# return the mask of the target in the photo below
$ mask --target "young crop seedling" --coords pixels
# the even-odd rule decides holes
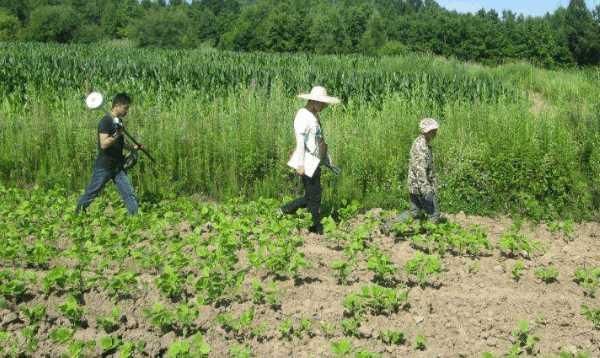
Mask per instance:
[[[547,267],[541,267],[535,270],[535,276],[542,281],[548,284],[549,283],[556,282],[559,275],[559,274],[558,270],[554,267],[551,266]]]
[[[46,306],[45,306],[41,304],[37,304],[30,307],[25,307],[20,310],[27,319],[30,325],[39,323],[40,322],[46,317]]]
[[[332,323],[323,321],[320,324],[320,328],[323,336],[326,338],[332,338],[335,334],[336,329],[336,325]]]
[[[528,321],[518,321],[518,327],[511,333],[516,342],[511,349],[511,354],[515,354],[519,355],[525,352],[528,354],[535,354],[535,346],[539,341],[539,337],[532,335],[531,329]]]
[[[331,350],[335,357],[345,357],[349,355],[353,350],[353,347],[351,342],[347,339],[342,339],[336,342],[332,342],[331,346]]]
[[[391,285],[395,280],[395,276],[397,272],[397,268],[395,266],[391,261],[389,257],[379,250],[377,249],[371,249],[370,252],[367,264],[367,268],[374,273],[374,281],[382,285]]]
[[[159,277],[155,281],[157,286],[162,293],[168,296],[171,300],[176,301],[180,300],[183,293],[184,289],[183,290],[184,281],[180,274],[171,266],[166,266],[163,270]]]
[[[520,256],[524,258],[530,258],[534,255],[542,251],[542,246],[540,242],[526,237],[525,235],[514,229],[512,229],[502,235],[499,242],[499,247],[503,255],[511,257],[515,257]]]
[[[131,298],[137,287],[137,274],[133,272],[129,271],[123,271],[114,275],[104,282],[103,286],[109,296],[113,298],[120,299]]]
[[[600,267],[589,268],[581,267],[576,270],[574,276],[574,281],[580,285],[583,288],[586,295],[591,297],[595,297],[596,290],[600,287]]]
[[[252,283],[252,302],[255,304],[264,304],[266,303],[275,309],[279,308],[281,304],[281,300],[277,286],[275,283],[271,283],[266,287],[262,286],[259,281],[255,279]]]
[[[245,345],[233,345],[229,350],[229,356],[232,358],[249,358],[253,357],[253,354],[251,348]]]
[[[117,349],[122,343],[122,341],[120,338],[108,335],[100,338],[99,342],[100,344],[100,348],[102,351],[104,356],[111,353],[114,353]]]
[[[382,331],[379,335],[379,339],[384,343],[388,345],[401,345],[405,343],[406,339],[404,333],[399,331],[388,330],[386,331]]]
[[[201,334],[198,333],[187,339],[183,340],[179,340],[171,344],[168,349],[166,353],[166,358],[182,358],[180,357],[208,358],[211,351],[210,346],[206,342]]]
[[[413,281],[417,283],[422,287],[431,284],[431,279],[442,272],[442,262],[438,255],[427,255],[417,252],[414,258],[408,261],[405,266],[405,271]]]
[[[346,296],[343,303],[347,316],[355,317],[359,317],[368,312],[377,315],[387,315],[397,312],[399,309],[408,305],[408,292],[374,285],[362,287],[360,291]]]
[[[300,318],[299,322],[295,323],[292,318],[287,318],[283,320],[279,327],[279,330],[281,337],[291,341],[294,338],[301,338],[305,336],[314,337],[313,327],[312,326],[313,324],[311,320],[307,318]]]
[[[118,307],[114,307],[109,315],[105,316],[97,316],[97,323],[105,332],[110,334],[118,329],[120,325],[122,315],[120,310]]]
[[[349,277],[353,270],[354,263],[350,261],[346,260],[336,260],[331,263],[331,267],[334,272],[338,282],[338,284],[345,285],[349,284]]]
[[[255,309],[252,307],[240,314],[240,315],[237,319],[231,315],[226,313],[222,314],[219,314],[216,318],[217,323],[227,332],[233,333],[236,339],[241,340],[247,337],[254,337],[256,332],[253,328],[252,324],[254,320],[255,314]]]
[[[165,333],[172,329],[175,321],[174,315],[163,305],[159,303],[155,303],[150,309],[144,309],[144,314],[147,319],[149,319],[151,324],[156,327],[160,329],[161,332]]]
[[[591,308],[585,305],[582,305],[582,315],[592,322],[593,325],[596,330],[600,330],[600,308],[596,309]]]
[[[511,271],[512,277],[514,281],[519,281],[521,278],[525,269],[525,265],[524,265],[523,261],[519,260],[520,261],[516,261]]]
[[[415,346],[414,344],[415,349],[420,350],[422,351],[426,349],[426,340],[425,336],[421,335],[417,335],[415,339]]]
[[[574,233],[575,229],[574,228],[574,224],[573,220],[567,220],[565,221],[555,221],[548,224],[548,227],[551,233],[555,234],[561,234],[565,241],[569,242],[575,239]]]
[[[59,312],[61,312],[74,326],[78,326],[83,324],[84,316],[85,312],[84,311],[73,296],[69,296],[65,302],[58,307]]]
[[[58,327],[50,331],[49,336],[48,336],[53,343],[62,344],[66,343],[71,339],[74,334],[75,333],[73,329],[66,327]]]
[[[341,321],[341,325],[342,331],[345,336],[352,337],[359,337],[359,329],[361,325],[360,317],[353,317],[351,318],[344,319]]]

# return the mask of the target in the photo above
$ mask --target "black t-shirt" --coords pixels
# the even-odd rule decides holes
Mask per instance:
[[[114,122],[113,118],[110,114],[106,114],[100,121],[98,127],[98,155],[96,161],[96,166],[108,169],[116,169],[123,165],[124,161],[123,149],[125,144],[124,137],[120,136],[111,146],[105,149],[101,149],[99,135],[101,133],[112,135],[115,133],[118,127]]]

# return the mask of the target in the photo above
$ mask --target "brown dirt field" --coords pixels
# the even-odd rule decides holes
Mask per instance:
[[[504,257],[495,248],[490,256],[475,258],[447,255],[443,258],[444,272],[438,280],[440,288],[410,287],[409,298],[410,308],[389,316],[368,316],[360,330],[362,338],[351,338],[353,345],[389,357],[480,357],[486,350],[497,356],[507,353],[512,345],[511,334],[520,319],[532,323],[532,333],[541,339],[537,345],[541,357],[553,356],[561,351],[586,351],[593,357],[600,357],[600,330],[594,330],[592,324],[581,315],[581,305],[600,307],[600,298],[585,297],[583,290],[573,280],[573,272],[580,266],[600,266],[600,223],[584,223],[576,226],[575,239],[570,243],[549,232],[545,225],[524,225],[524,231],[529,237],[541,241],[547,248],[543,255],[525,261],[526,269],[520,282],[513,281],[510,270],[516,260]],[[363,260],[353,274],[353,282],[346,286],[338,284],[329,266],[332,261],[343,257],[343,253],[333,247],[324,237],[305,233],[305,244],[300,248],[312,266],[301,271],[302,280],[277,280],[282,302],[280,309],[273,309],[267,305],[256,305],[256,322],[266,326],[265,340],[246,339],[242,342],[251,347],[256,357],[331,357],[331,342],[344,338],[339,327],[344,313],[341,300],[348,294],[371,282],[372,276]],[[142,340],[146,342],[145,356],[161,356],[176,338],[173,333],[163,335],[148,324],[142,310],[153,302],[164,301],[153,284],[155,277],[150,273],[140,277],[136,298],[119,301],[124,323],[114,334],[125,340]],[[213,320],[217,314],[226,311],[236,316],[253,305],[251,301],[242,299],[226,307],[203,306],[197,324],[212,349],[211,357],[227,357],[230,346],[239,343]],[[85,308],[88,327],[79,329],[75,334],[76,339],[97,341],[104,334],[96,321],[96,316],[108,314],[115,305],[105,293],[92,291],[85,295]],[[490,241],[495,245],[501,234],[511,227],[511,219],[452,215],[448,218],[464,226],[479,225],[487,231]],[[406,242],[376,233],[373,242],[387,253],[401,273],[404,264],[417,252]],[[43,303],[48,306],[48,320],[39,327],[42,334],[57,325],[69,323],[55,309],[65,298],[54,293],[45,298],[40,289],[27,304]],[[288,341],[280,337],[278,326],[287,317],[298,319],[302,317],[313,320],[313,337],[306,336]],[[399,346],[387,346],[377,339],[378,333],[387,329],[399,330],[405,333],[408,342]],[[560,272],[558,282],[545,284],[534,277],[534,267],[553,264]],[[0,311],[0,328],[15,333],[25,326],[23,319],[15,319],[13,309]],[[43,340],[35,356],[55,357],[64,352],[65,347]],[[337,328],[333,337],[327,338],[318,326],[322,321],[334,324]],[[415,337],[420,334],[427,338],[427,348],[423,351],[414,350]],[[254,278],[265,279],[265,273],[255,272],[246,279],[246,285]],[[183,223],[178,230],[183,233],[190,233],[189,225]],[[101,355],[97,348],[93,355]]]

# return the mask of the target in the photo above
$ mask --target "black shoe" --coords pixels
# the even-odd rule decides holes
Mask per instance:
[[[314,225],[309,228],[309,232],[320,235],[323,235],[323,227],[324,226],[320,225],[317,226]]]

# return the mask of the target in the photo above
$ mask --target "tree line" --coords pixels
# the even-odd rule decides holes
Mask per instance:
[[[33,41],[67,43],[89,43],[123,40],[141,47],[189,48],[208,47],[237,51],[296,52],[327,54],[401,55],[411,52],[421,52],[488,64],[496,64],[523,60],[547,67],[600,65],[600,5],[590,10],[584,0],[571,0],[566,8],[562,7],[541,17],[526,16],[509,11],[481,10],[474,14],[463,14],[443,8],[433,0],[140,0],[0,0],[0,41]]]

